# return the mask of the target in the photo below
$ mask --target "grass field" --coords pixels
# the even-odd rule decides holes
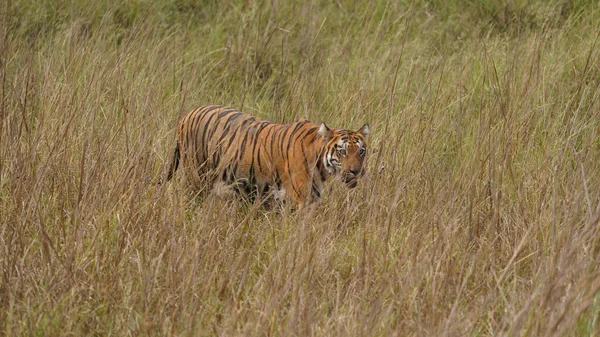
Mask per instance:
[[[5,0],[0,5],[0,335],[371,336],[600,336],[600,16],[598,1],[568,0],[292,1],[90,0]],[[201,200],[190,197],[181,178],[163,185],[151,184],[165,174],[174,148],[177,119],[192,109],[208,103],[226,105],[283,124],[304,117],[336,127],[356,129],[368,121],[371,126],[367,175],[353,191],[336,182],[329,183],[320,204],[298,212],[274,212],[213,196]]]

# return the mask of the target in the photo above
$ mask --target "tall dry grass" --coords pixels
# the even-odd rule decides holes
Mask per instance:
[[[514,335],[597,336],[599,332],[600,102],[600,6],[592,1],[438,1],[232,2],[175,0],[118,2],[108,1],[14,1],[2,2],[0,32],[0,331],[7,335],[147,335],[448,336]],[[372,125],[368,174],[354,191],[330,182],[322,203],[307,211],[278,213],[216,197],[190,199],[181,180],[159,186],[151,183],[164,174],[174,146],[176,121],[190,109],[206,103],[226,104],[276,122],[289,122],[300,116],[345,128],[356,128],[368,121]]]

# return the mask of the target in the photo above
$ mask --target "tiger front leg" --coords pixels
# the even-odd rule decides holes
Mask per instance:
[[[284,181],[283,188],[284,186],[286,194],[289,200],[290,199],[301,208],[305,204],[310,203],[311,199],[311,195],[310,193],[311,189],[310,178],[307,174],[301,173],[292,173],[291,177]]]

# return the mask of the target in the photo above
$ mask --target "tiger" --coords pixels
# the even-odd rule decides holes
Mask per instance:
[[[331,176],[339,177],[348,188],[355,188],[358,184],[358,179],[365,174],[364,166],[367,155],[367,144],[366,139],[369,133],[369,124],[364,124],[358,131],[330,128],[324,123],[316,124],[304,118],[299,119],[291,124],[278,124],[255,117],[225,106],[215,105],[206,105],[193,110],[180,119],[177,128],[177,140],[172,161],[167,174],[167,181],[171,180],[181,161],[188,182],[193,182],[196,188],[206,187],[209,191],[219,182],[250,198],[253,203],[258,198],[273,197],[283,202],[290,201],[301,206],[321,200],[325,182]]]

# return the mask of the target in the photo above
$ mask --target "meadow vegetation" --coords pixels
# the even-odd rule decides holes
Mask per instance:
[[[600,305],[600,6],[597,1],[571,0],[288,1],[96,0],[8,0],[0,2],[0,335],[391,336],[599,336]],[[367,121],[371,126],[367,174],[354,191],[332,180],[320,205],[298,212],[275,212],[214,195],[201,199],[190,197],[180,176],[169,184],[154,184],[166,171],[174,148],[176,121],[187,112],[203,104],[223,104],[283,124],[304,117],[336,127],[357,129]]]

